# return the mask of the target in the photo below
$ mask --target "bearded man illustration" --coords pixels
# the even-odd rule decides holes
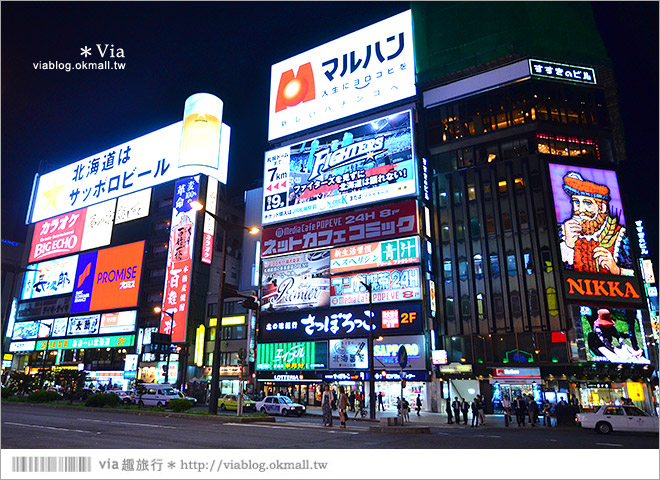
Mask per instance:
[[[561,255],[566,268],[574,271],[632,276],[632,259],[628,235],[624,226],[619,223],[618,215],[610,211],[610,190],[607,186],[586,180],[578,172],[570,172],[563,177],[563,189],[571,198],[572,216],[560,225],[561,241]]]

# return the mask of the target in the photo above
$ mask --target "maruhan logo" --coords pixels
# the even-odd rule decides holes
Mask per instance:
[[[289,70],[282,73],[278,88],[275,107],[275,112],[279,112],[289,107],[315,99],[315,83],[311,63],[306,63],[299,67],[296,75],[294,75],[293,70]]]

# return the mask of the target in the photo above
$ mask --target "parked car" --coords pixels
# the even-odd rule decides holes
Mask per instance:
[[[138,397],[137,402],[139,406],[156,406],[160,408],[165,408],[171,400],[178,399],[180,397],[172,386],[168,384],[142,384],[141,386],[144,390],[140,398],[139,394]]]
[[[120,398],[120,402],[124,405],[129,405],[133,403],[133,401],[131,395],[128,391],[124,391],[116,389],[112,389],[110,390],[106,390],[105,394],[106,393],[113,393],[119,396]]]
[[[608,434],[614,431],[653,432],[658,433],[658,417],[651,416],[635,406],[619,406],[611,404],[607,405],[603,405],[591,412],[583,412],[576,414],[575,420],[582,428],[593,428],[599,433],[604,434]]]
[[[255,407],[258,412],[269,414],[279,414],[283,416],[287,416],[291,414],[294,414],[298,416],[302,416],[306,410],[305,406],[294,402],[289,398],[285,396],[266,396],[264,399],[256,403]]]
[[[95,393],[92,389],[88,388],[83,388],[75,393],[73,398],[76,400],[84,401],[90,396]]]
[[[233,394],[226,394],[221,396],[218,400],[218,407],[222,410],[236,410],[238,407],[238,402],[237,395]],[[249,397],[248,395],[244,394],[243,397],[243,410],[255,410],[255,406],[256,402]]]
[[[178,389],[174,389],[177,394],[178,394],[180,398],[188,400],[194,405],[196,404],[197,400],[196,398],[185,395],[183,392]]]

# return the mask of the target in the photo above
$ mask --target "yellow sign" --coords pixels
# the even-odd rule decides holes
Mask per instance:
[[[222,319],[222,326],[242,325],[246,323],[246,318],[245,314],[240,316],[224,317]]]
[[[202,324],[197,328],[196,335],[194,354],[194,362],[196,366],[201,367],[203,364],[204,346],[205,330],[205,326]]]
[[[645,399],[643,387],[642,383],[634,382],[626,382],[626,388],[628,393],[628,397],[634,401],[644,401]]]
[[[210,318],[209,321],[209,327],[213,327],[217,326],[217,318]]]
[[[13,360],[13,354],[9,353],[5,353],[3,356],[3,360],[5,360],[9,361]]]

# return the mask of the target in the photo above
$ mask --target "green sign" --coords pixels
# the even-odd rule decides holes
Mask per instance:
[[[285,343],[261,344],[257,346],[256,365],[256,370],[310,370],[322,368],[327,368],[327,342],[296,342],[294,343]]]
[[[54,339],[48,340],[48,349],[52,350],[63,349],[61,350],[76,349],[99,348],[126,347],[133,346],[135,341],[135,335],[118,335],[114,336],[102,336],[82,338],[74,338]],[[37,340],[36,351],[46,350],[46,340]]]

